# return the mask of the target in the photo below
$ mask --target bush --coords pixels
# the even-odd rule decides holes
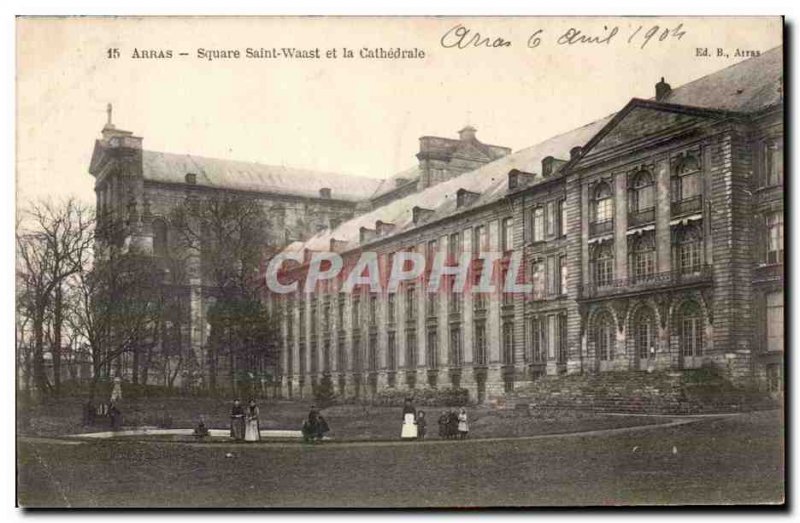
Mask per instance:
[[[469,403],[469,397],[468,390],[463,388],[444,388],[440,389],[426,388],[407,390],[385,389],[379,392],[375,397],[374,403],[377,405],[388,406],[402,406],[406,398],[412,398],[413,403],[417,406],[446,406],[450,407],[465,406]]]
[[[314,389],[313,393],[316,404],[321,408],[334,404],[336,400],[336,396],[332,380],[329,375],[324,375],[319,384]]]

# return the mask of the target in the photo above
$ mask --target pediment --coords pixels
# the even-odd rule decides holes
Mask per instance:
[[[717,121],[730,116],[727,112],[693,108],[644,100],[634,99],[620,112],[584,146],[579,158],[571,163],[570,167],[574,168],[598,158],[608,156],[627,147],[639,147],[648,142],[657,142],[662,139],[667,139],[703,125],[710,121]]]

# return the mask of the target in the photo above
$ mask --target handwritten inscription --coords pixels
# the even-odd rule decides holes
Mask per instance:
[[[686,33],[683,23],[679,23],[672,27],[638,25],[624,30],[618,26],[604,26],[592,29],[576,27],[570,27],[563,31],[549,35],[542,29],[534,29],[526,40],[526,47],[531,49],[539,47],[544,41],[550,41],[559,46],[607,46],[617,41],[643,49],[654,42],[666,42],[672,40],[681,40]],[[514,41],[502,35],[490,35],[458,23],[446,31],[440,39],[440,44],[443,48],[464,50],[477,48],[492,49],[514,47]]]

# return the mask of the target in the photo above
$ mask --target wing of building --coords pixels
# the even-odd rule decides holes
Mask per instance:
[[[452,261],[462,253],[499,252],[497,264],[472,264],[469,279],[491,270],[504,277],[515,255],[521,260],[521,277],[531,290],[517,293],[427,293],[427,274],[393,292],[324,292],[276,297],[275,304],[284,308],[281,360],[273,378],[279,394],[307,396],[324,374],[334,377],[340,393],[367,398],[386,388],[463,387],[479,402],[531,388],[543,377],[598,375],[609,372],[654,373],[713,367],[732,379],[780,390],[783,366],[783,48],[775,49],[674,89],[662,77],[651,99],[633,99],[612,115],[518,151],[480,142],[473,127],[462,128],[457,139],[422,136],[415,166],[380,181],[228,161],[141,151],[141,139],[108,125],[96,145],[90,171],[97,177],[98,208],[127,206],[142,215],[136,235],[145,246],[169,244],[155,236],[171,205],[191,191],[227,191],[258,196],[277,218],[274,243],[294,252],[334,251],[351,258],[365,251],[378,252],[384,270],[396,252],[415,250],[429,259],[442,252]],[[206,355],[203,329],[190,342],[201,368]],[[202,292],[194,292],[192,319],[204,322]],[[124,179],[113,175],[125,161],[137,173]],[[306,264],[291,269],[302,276]]]

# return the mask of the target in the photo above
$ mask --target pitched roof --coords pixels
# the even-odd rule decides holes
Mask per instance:
[[[143,174],[145,179],[164,182],[184,183],[187,172],[196,174],[196,184],[203,186],[250,191],[273,192],[309,197],[319,197],[319,190],[323,188],[331,188],[331,198],[355,201],[368,199],[375,191],[381,183],[380,179],[321,172],[295,168],[239,161],[210,158],[185,154],[177,154],[144,150],[143,155]]]
[[[675,89],[661,101],[674,104],[747,113],[755,112],[780,103],[782,99],[783,61],[783,47],[779,46],[763,53],[760,56],[748,59],[683,85]]]
[[[461,212],[456,207],[456,192],[461,188],[482,194],[470,208],[490,203],[505,196],[507,192],[507,174],[512,169],[538,173],[543,158],[550,156],[566,159],[572,147],[584,145],[614,118],[616,113],[591,123],[496,160],[481,167],[346,221],[334,229],[321,231],[304,243],[304,248],[311,250],[328,250],[331,238],[353,247],[358,245],[361,227],[374,228],[377,220],[396,224],[391,236],[413,227],[411,209],[416,206],[436,211],[429,221],[433,221]],[[755,112],[780,103],[783,97],[778,88],[781,84],[783,71],[782,48],[778,47],[755,58],[749,59],[674,89],[663,102],[703,108],[745,112]],[[535,183],[543,180],[538,174]]]
[[[371,200],[386,194],[400,187],[405,185],[405,183],[398,184],[398,180],[405,180],[408,182],[416,182],[420,176],[420,170],[418,165],[399,172],[385,179],[384,178],[371,196]]]
[[[416,206],[434,210],[434,215],[429,219],[436,220],[461,211],[456,208],[456,194],[461,188],[482,194],[470,208],[502,198],[507,193],[507,174],[512,169],[534,172],[540,170],[541,160],[548,156],[567,158],[572,147],[585,143],[610,120],[610,116],[564,134],[558,135],[538,144],[503,157],[474,170],[432,186],[420,192],[412,194],[349,220],[332,230],[321,231],[307,241],[304,247],[310,250],[328,250],[331,239],[347,242],[352,248],[358,244],[361,227],[374,228],[377,220],[395,224],[393,235],[413,227],[411,209]]]

